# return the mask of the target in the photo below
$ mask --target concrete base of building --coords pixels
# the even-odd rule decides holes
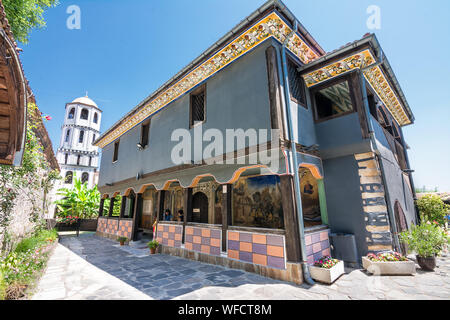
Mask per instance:
[[[286,269],[277,269],[236,260],[221,256],[216,256],[193,251],[187,250],[183,248],[177,248],[160,245],[159,249],[160,253],[181,257],[183,258],[210,264],[218,265],[234,269],[238,269],[257,274],[274,279],[283,281],[292,282],[299,285],[303,283],[302,267],[300,263],[294,263],[286,262]]]

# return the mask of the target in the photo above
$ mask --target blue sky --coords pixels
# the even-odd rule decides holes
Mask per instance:
[[[265,0],[130,0],[126,1],[112,0],[60,0],[60,5],[47,11],[45,15],[47,25],[46,29],[33,31],[28,45],[20,45],[24,51],[21,56],[26,75],[29,80],[41,111],[52,116],[53,120],[46,124],[56,151],[58,147],[66,103],[89,92],[89,96],[103,109],[102,133],[125,114],[262,4]],[[362,37],[366,32],[375,32],[401,85],[416,118],[416,124],[404,128],[406,139],[411,148],[409,155],[414,174],[416,186],[438,187],[440,191],[450,191],[450,61],[448,53],[450,49],[450,0],[421,1],[391,0],[325,0],[319,1],[285,0],[284,2],[327,52]],[[67,15],[66,10],[72,3],[81,7],[81,30],[69,30],[66,26]],[[381,30],[368,30],[366,23],[369,16],[365,11],[372,4],[381,8]]]

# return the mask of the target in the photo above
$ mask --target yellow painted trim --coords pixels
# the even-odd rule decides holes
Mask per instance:
[[[293,30],[274,12],[272,12],[244,32],[224,48],[217,53],[163,92],[159,94],[134,114],[129,116],[122,124],[99,140],[96,144],[97,147],[103,148],[140,123],[150,116],[154,114],[196,86],[251,50],[271,37],[272,37],[283,43]],[[320,56],[311,48],[296,34],[295,32],[287,42],[287,48],[305,64],[309,63]]]
[[[351,55],[340,60],[308,73],[303,76],[306,84],[308,88],[315,86],[323,82],[352,71],[356,69],[362,69],[376,63],[376,60],[370,49],[367,49]],[[370,85],[398,123],[403,126],[412,123],[405,111],[405,109],[389,83],[384,73],[379,66],[373,66],[375,67],[364,70],[364,75]]]

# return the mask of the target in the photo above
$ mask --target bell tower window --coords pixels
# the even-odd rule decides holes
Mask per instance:
[[[89,111],[86,109],[82,109],[80,117],[80,119],[87,120],[88,120],[89,115]]]

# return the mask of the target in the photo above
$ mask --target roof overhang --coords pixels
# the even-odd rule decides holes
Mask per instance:
[[[307,64],[322,56],[325,52],[280,0],[270,0],[234,28],[211,47],[127,114],[96,140],[93,145],[103,148],[133,128],[206,80],[256,47],[271,38],[284,42],[288,36],[287,47],[302,63]],[[293,22],[297,22],[298,27],[293,34]]]
[[[306,85],[310,88],[352,71],[361,70],[365,78],[372,88],[400,126],[408,125],[414,123],[414,117],[406,99],[393,71],[378,42],[375,35],[372,34],[360,40],[354,42],[330,53],[299,69],[303,75]]]

